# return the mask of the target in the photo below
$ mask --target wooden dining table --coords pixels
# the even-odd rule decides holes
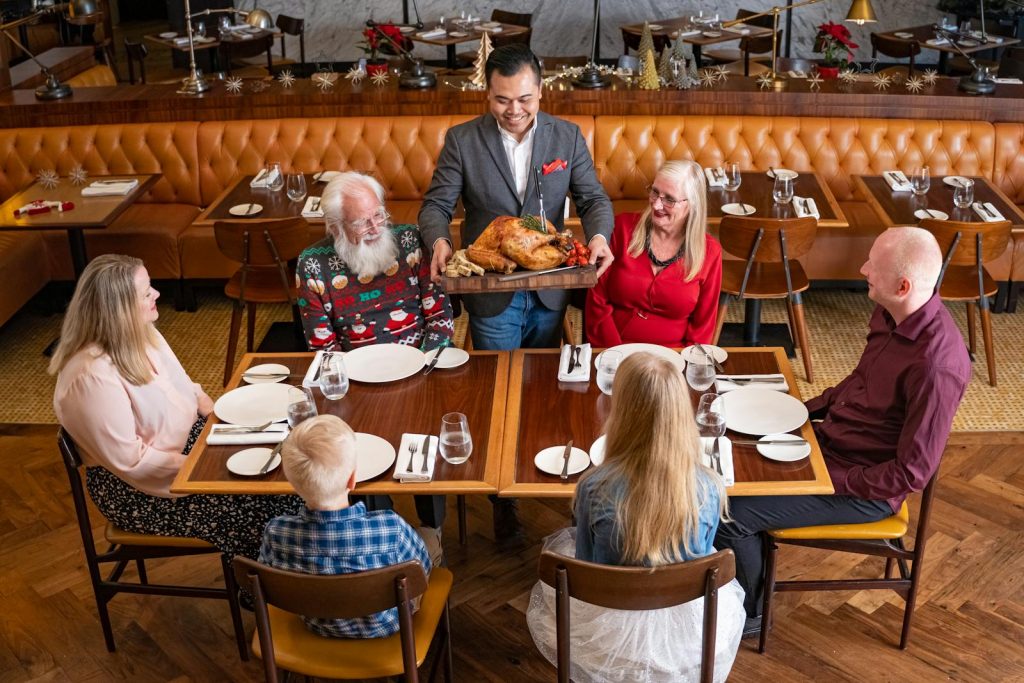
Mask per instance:
[[[262,220],[292,218],[300,215],[307,199],[293,201],[288,197],[284,188],[277,190],[250,187],[250,182],[256,177],[253,173],[237,177],[197,218],[192,224],[202,226],[212,226],[217,220],[238,220],[240,217],[230,214],[230,208],[237,205],[259,204],[263,209],[258,213],[240,218],[257,218]],[[319,173],[305,174],[307,196],[320,197],[327,184],[315,180]],[[307,217],[308,222],[316,224],[324,224],[324,217]]]
[[[927,42],[939,38],[934,24],[927,24],[892,30],[880,34],[888,38],[909,43],[914,42],[919,43],[922,49],[934,50],[939,53],[939,73],[946,73],[949,55],[957,55],[961,52],[969,54],[989,50],[993,50],[1021,43],[1020,39],[1000,35],[996,41],[990,36],[988,41],[984,42],[967,36],[961,36],[955,28],[947,31],[957,39],[957,46],[947,43],[936,45]]]
[[[689,16],[669,18],[646,22],[651,28],[651,36],[664,36],[673,40],[677,38],[680,31],[693,33],[683,36],[683,41],[692,46],[694,60],[696,64],[701,65],[701,51],[703,46],[739,40],[749,35],[753,36],[770,35],[772,29],[748,24],[742,29],[736,28],[711,31],[707,29],[703,30],[691,29],[691,20]],[[642,34],[645,22],[625,25],[620,27],[623,32],[638,36]]]
[[[457,61],[456,46],[463,43],[481,40],[483,33],[490,33],[492,38],[498,35],[505,37],[512,37],[525,34],[531,28],[514,24],[500,23],[500,30],[494,31],[488,31],[480,29],[474,26],[465,28],[457,27],[450,20],[446,25],[446,34],[434,37],[423,37],[422,34],[430,31],[428,30],[420,31],[407,34],[407,37],[416,42],[431,45],[446,47],[446,66],[450,69],[458,68]]]
[[[929,191],[920,198],[910,191],[894,192],[881,175],[853,175],[853,182],[855,187],[873,209],[884,226],[917,226],[920,220],[914,213],[919,210],[938,210],[947,214],[951,220],[967,222],[983,222],[972,208],[956,208],[953,203],[953,187],[943,181],[943,176],[932,176]],[[1013,226],[1015,231],[1024,230],[1024,213],[1007,195],[988,179],[980,176],[963,176],[974,180],[974,197],[976,202],[991,203]]]
[[[724,215],[722,207],[731,203],[744,203],[754,207],[755,212],[749,215],[756,217],[783,218],[797,218],[793,203],[779,204],[775,202],[772,193],[775,179],[766,172],[756,171],[741,172],[742,180],[739,189],[730,192],[723,187],[708,187],[707,222],[710,227],[718,227]],[[828,186],[816,172],[800,172],[793,182],[794,195],[806,199],[813,199],[820,215],[818,225],[824,227],[849,227],[849,222],[835,197]]]

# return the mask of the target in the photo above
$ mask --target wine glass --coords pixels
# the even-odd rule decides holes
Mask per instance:
[[[284,178],[280,162],[269,162],[266,166],[266,185],[268,190],[278,191],[284,188]]]
[[[206,36],[206,29],[205,22],[201,21],[196,21],[193,26],[193,34],[194,38],[199,39],[204,39]]]
[[[320,367],[319,382],[321,390],[326,398],[333,401],[341,399],[346,395],[349,388],[349,381],[342,355],[337,353],[325,353]]]
[[[926,194],[930,188],[930,177],[928,167],[924,166],[915,170],[911,177],[911,185],[913,192],[916,196],[922,196]]]
[[[446,462],[456,465],[464,463],[469,459],[473,449],[472,438],[468,425],[468,420],[464,414],[455,412],[443,415],[439,443],[439,450],[442,457]]]
[[[318,415],[316,404],[311,391],[305,387],[290,387],[288,394],[287,419],[290,427],[294,428],[307,419]]]
[[[776,203],[783,204],[789,203],[792,199],[794,191],[793,188],[793,178],[787,175],[781,175],[777,173],[775,175],[773,190],[773,198]]]
[[[716,376],[716,372],[712,359],[705,355],[701,354],[687,361],[685,373],[687,381],[692,388],[697,391],[705,391],[714,383]]]
[[[230,31],[231,23],[231,19],[226,15],[221,15],[218,21],[218,24],[220,35],[226,35]]]
[[[954,189],[953,196],[954,205],[958,208],[965,209],[971,206],[974,201],[974,181],[967,178],[957,179],[957,183]]]
[[[724,171],[725,173],[725,181],[724,188],[729,192],[738,190],[742,182],[742,178],[740,166],[737,162],[726,164]]]
[[[616,372],[622,360],[622,355],[619,351],[606,350],[600,356],[598,360],[597,377],[597,384],[602,393],[608,395],[612,395],[612,390]]]
[[[304,200],[307,195],[307,189],[304,173],[292,173],[287,175],[286,192],[289,199],[294,202],[299,202]]]

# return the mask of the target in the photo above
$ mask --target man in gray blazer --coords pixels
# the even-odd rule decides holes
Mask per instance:
[[[453,250],[449,227],[459,197],[465,208],[461,246],[469,246],[498,215],[539,215],[542,195],[546,217],[561,231],[565,196],[573,197],[599,277],[614,260],[608,244],[613,227],[612,205],[595,173],[593,161],[578,126],[538,111],[541,98],[541,69],[536,57],[525,45],[517,44],[494,49],[485,65],[490,113],[450,129],[417,220],[425,243],[432,251],[431,276],[437,283]],[[470,329],[475,349],[505,350],[557,346],[569,293],[565,289],[463,296],[463,301],[470,314]]]

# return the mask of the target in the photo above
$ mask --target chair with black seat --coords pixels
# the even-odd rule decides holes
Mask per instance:
[[[1015,46],[1006,49],[1002,55],[999,64],[997,77],[1004,78],[1015,78],[1024,79],[1024,48]]]
[[[908,59],[907,72],[907,78],[912,77],[914,72],[915,58],[921,51],[920,43],[913,40],[905,40],[872,32],[870,36],[872,48],[872,59],[877,58],[878,54],[899,59]]]
[[[268,75],[273,73],[273,46],[274,36],[272,32],[246,40],[225,40],[219,44],[220,61],[225,73],[229,76],[234,75],[236,65],[247,70],[243,73],[239,73],[239,77],[248,77]],[[245,61],[265,54],[266,64],[266,73],[263,73],[261,66],[263,62],[262,57],[255,65]]]
[[[433,680],[438,664],[442,663],[446,682],[452,679],[451,640],[448,601],[454,575],[446,568],[434,566],[428,580],[419,562],[413,561],[379,569],[347,574],[320,576],[276,569],[245,558],[239,558],[234,562],[237,581],[254,595],[257,628],[252,643],[254,654],[263,659],[266,680],[271,683],[278,681],[278,667],[308,677],[336,679],[357,679],[402,676],[404,680],[416,683],[419,679],[418,671],[435,639],[442,639],[429,678]],[[353,619],[397,607],[401,631],[387,638],[348,639],[324,637],[309,631],[300,617]],[[413,614],[413,601],[422,596],[418,610]]]
[[[224,256],[242,265],[225,286],[225,295],[233,301],[232,317],[225,363],[224,385],[229,381],[234,364],[243,308],[247,308],[247,352],[253,352],[256,306],[260,303],[289,303],[295,309],[297,289],[288,265],[310,244],[308,226],[304,217],[269,220],[216,221],[214,225],[215,240]]]
[[[276,20],[276,26],[281,32],[281,59],[276,61],[276,63],[291,63],[286,54],[285,40],[285,35],[297,36],[299,41],[300,59],[300,64],[304,64],[306,60],[305,56],[304,33],[304,19],[292,17],[283,14],[279,14]]]
[[[1012,227],[1010,221],[988,222],[939,221],[934,219],[923,219],[919,225],[934,235],[943,253],[943,269],[937,288],[942,299],[949,301],[962,301],[966,302],[967,316],[968,346],[973,357],[976,350],[975,317],[975,306],[980,310],[981,326],[990,386],[996,386],[996,370],[989,297],[997,293],[999,286],[983,265],[1002,256],[1009,243]]]
[[[735,557],[732,550],[724,550],[700,559],[654,567],[630,567],[606,565],[579,560],[549,551],[543,551],[539,563],[539,579],[555,590],[557,658],[557,680],[561,683],[569,683],[572,659],[571,646],[570,599],[610,609],[635,611],[664,609],[702,598],[704,614],[700,682],[714,681],[714,670],[719,589],[735,577]]]
[[[770,299],[786,298],[790,326],[793,337],[800,349],[807,381],[813,383],[813,368],[809,335],[803,310],[801,293],[809,288],[809,281],[801,264],[796,260],[810,250],[816,235],[817,221],[814,217],[794,218],[768,218],[724,216],[719,227],[719,238],[723,251],[740,259],[723,261],[721,294],[714,339],[717,344],[731,298]]]
[[[148,55],[148,47],[142,42],[133,42],[128,37],[124,37],[124,45],[127,56],[128,66],[129,82],[134,85],[136,82],[136,65],[138,69],[139,81],[142,85],[146,83],[145,60]]]
[[[759,652],[765,653],[772,617],[772,599],[775,592],[889,590],[895,591],[906,601],[899,648],[905,649],[909,642],[913,614],[920,582],[931,508],[938,474],[936,471],[923,490],[914,540],[914,548],[908,550],[904,541],[909,527],[909,509],[906,500],[902,504],[900,510],[890,517],[871,523],[825,525],[773,530],[766,534],[766,570]],[[775,581],[778,545],[792,545],[886,558],[884,578],[866,578]],[[891,575],[895,564],[899,569],[899,577]]]
[[[228,560],[218,549],[205,541],[195,538],[149,535],[124,531],[107,522],[104,531],[105,540],[111,545],[101,554],[96,547],[81,473],[82,461],[75,442],[64,429],[60,427],[57,439],[58,445],[68,477],[87,567],[95,596],[100,621],[108,651],[115,652],[115,644],[107,604],[118,593],[221,599],[228,602],[240,657],[248,661],[248,650],[237,598],[237,585]],[[157,584],[149,584],[145,560],[219,553],[226,587],[220,588]],[[139,582],[122,581],[122,574],[133,561],[136,566]],[[114,563],[112,570],[104,578],[101,565]]]

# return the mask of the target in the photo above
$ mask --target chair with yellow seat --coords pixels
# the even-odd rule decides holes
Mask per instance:
[[[149,584],[145,560],[164,558],[220,553],[219,549],[200,539],[194,538],[149,535],[124,531],[107,522],[103,535],[110,546],[104,553],[97,552],[80,470],[82,463],[77,447],[70,435],[62,427],[58,432],[58,445],[68,477],[86,561],[96,601],[100,621],[108,651],[115,652],[113,632],[106,604],[118,593],[210,598],[220,599],[228,602],[240,657],[248,661],[248,650],[237,598],[237,586],[226,555],[220,555],[226,588]],[[132,561],[136,566],[139,582],[122,581],[122,575]],[[101,571],[101,564],[115,563],[110,573],[104,577]]]
[[[318,576],[276,569],[245,558],[236,558],[234,563],[237,581],[254,595],[257,628],[252,643],[254,654],[263,659],[266,681],[277,682],[279,668],[309,677],[337,679],[356,679],[401,676],[412,683],[419,681],[418,668],[424,661],[432,643],[439,635],[441,642],[430,675],[433,680],[439,663],[443,665],[445,681],[452,679],[451,645],[448,602],[453,576],[445,567],[434,567],[428,580],[421,565],[414,561],[374,570],[340,575]],[[328,638],[314,633],[307,628],[299,615],[315,618],[356,618],[397,607],[401,631],[387,638],[357,639]],[[412,602],[421,596],[419,609],[413,614]]]
[[[909,642],[913,614],[920,581],[931,509],[937,475],[936,471],[924,489],[912,549],[907,549],[903,540],[909,528],[909,509],[905,500],[898,512],[887,518],[872,523],[826,525],[772,530],[766,536],[766,567],[759,652],[765,652],[772,616],[772,597],[775,592],[843,590],[893,590],[906,601],[899,648],[905,649]],[[799,580],[775,581],[778,545],[793,545],[886,558],[884,578],[866,579]],[[895,564],[899,569],[899,577],[891,575]]]

